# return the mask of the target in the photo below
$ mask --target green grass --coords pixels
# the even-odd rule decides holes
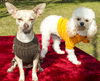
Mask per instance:
[[[95,11],[96,15],[96,20],[98,27],[98,32],[96,36],[92,42],[88,44],[85,44],[81,43],[76,46],[80,48],[83,50],[88,53],[92,55],[96,53],[98,56],[95,57],[100,60],[100,41],[99,43],[100,39],[100,26],[99,28],[100,24],[100,2],[85,2],[83,3],[51,3],[47,4],[46,8],[44,12],[36,21],[34,25],[34,32],[36,33],[40,33],[39,29],[41,21],[47,16],[50,15],[54,14],[55,15],[61,15],[67,18],[70,18],[73,11],[75,9],[78,7],[83,6],[90,8],[91,8]],[[1,36],[6,35],[16,35],[17,27],[15,21],[15,19],[14,19],[8,14],[6,9],[4,5],[0,4],[0,34]],[[33,9],[33,7],[38,3],[30,2],[21,2],[19,3],[13,3],[20,9]]]

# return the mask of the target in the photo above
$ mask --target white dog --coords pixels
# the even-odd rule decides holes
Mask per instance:
[[[70,17],[70,20],[65,19],[61,16],[52,15],[45,18],[42,22],[40,28],[40,30],[42,34],[42,46],[41,57],[42,55],[43,59],[48,51],[48,47],[49,43],[50,35],[52,36],[54,42],[53,45],[53,49],[59,54],[64,54],[65,52],[61,50],[59,46],[60,42],[60,39],[63,39],[65,42],[65,47],[66,45],[65,49],[68,54],[67,59],[68,57],[68,60],[72,62],[74,64],[81,64],[81,62],[77,60],[77,57],[75,55],[74,49],[73,49],[76,43],[83,42],[89,42],[90,39],[96,34],[97,30],[97,28],[95,20],[95,14],[93,10],[88,8],[82,7],[78,8],[73,12],[71,19]]]
[[[43,11],[46,5],[45,3],[37,5],[33,10],[20,10],[15,7],[15,6],[10,3],[6,2],[6,6],[9,13],[10,15],[11,13],[12,17],[16,19],[16,24],[18,25],[18,29],[16,37],[15,36],[14,41],[13,48],[15,56],[14,58],[13,65],[6,71],[10,72],[14,71],[13,70],[16,66],[17,65],[18,65],[20,73],[19,81],[25,81],[25,79],[23,67],[23,63],[33,64],[32,73],[32,81],[38,81],[37,73],[36,72],[38,66],[39,70],[40,70],[39,66],[40,67],[39,59],[40,57],[40,53],[39,55],[40,51],[38,41],[33,31],[33,24],[35,19],[41,14],[42,14]]]

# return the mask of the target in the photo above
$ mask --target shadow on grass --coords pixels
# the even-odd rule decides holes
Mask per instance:
[[[91,45],[92,43],[93,49],[93,56],[97,58],[98,58],[99,54],[98,56],[98,49],[97,51],[99,42],[97,41],[99,38],[100,33],[98,31],[97,33],[93,39]],[[98,29],[99,30],[100,30],[99,26]]]
[[[0,11],[0,18],[1,18],[9,16],[7,10],[6,12],[2,11]]]
[[[93,56],[97,58],[98,58],[97,47],[97,34],[96,34],[92,41],[93,51]]]

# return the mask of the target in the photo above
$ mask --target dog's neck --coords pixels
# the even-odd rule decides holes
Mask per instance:
[[[82,30],[76,32],[78,33],[78,34],[82,36],[87,36],[87,30],[81,31]]]
[[[30,33],[26,34],[24,32],[18,31],[17,34],[17,39],[22,42],[25,43],[31,42],[33,40],[34,36],[34,34],[32,30]]]

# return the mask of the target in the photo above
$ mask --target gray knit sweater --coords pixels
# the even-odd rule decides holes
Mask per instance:
[[[39,46],[38,41],[35,35],[34,34],[34,38],[31,42],[27,43],[23,43],[19,41],[15,36],[14,40],[14,44],[13,51],[14,49],[14,54],[20,58],[20,60],[21,58],[23,62],[26,63],[31,63],[36,57],[40,52],[40,50]]]

